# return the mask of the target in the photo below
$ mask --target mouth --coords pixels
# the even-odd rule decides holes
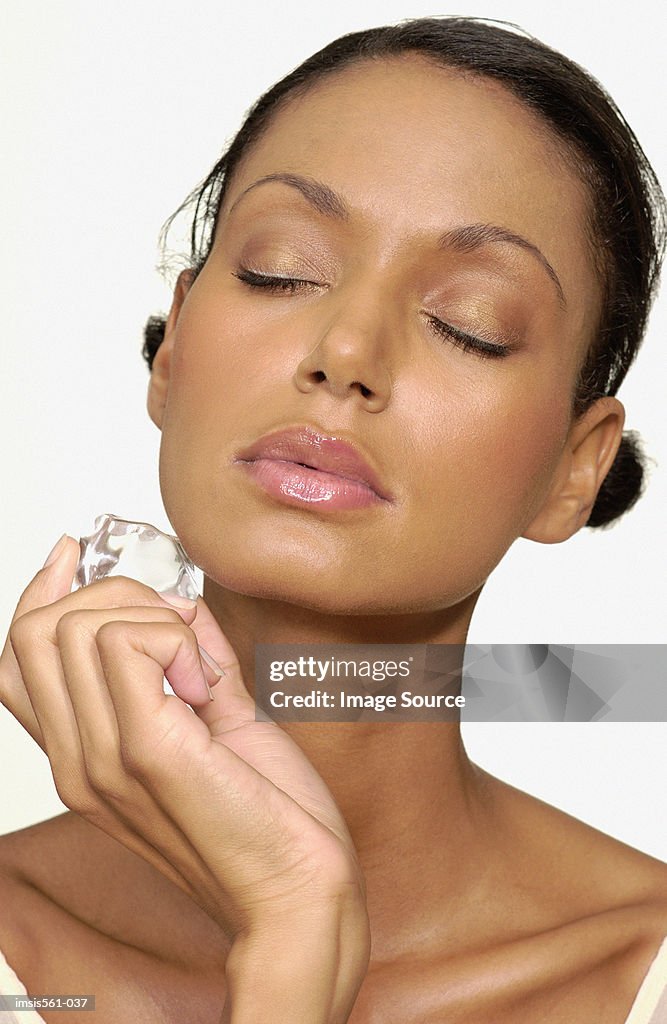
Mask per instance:
[[[356,446],[340,437],[326,434],[306,426],[276,432],[266,435],[248,447],[238,452],[233,461],[248,471],[266,492],[291,504],[317,505],[328,508],[358,508],[391,501],[391,496],[368,458],[363,455]]]

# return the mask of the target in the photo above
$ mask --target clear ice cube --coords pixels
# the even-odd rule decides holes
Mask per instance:
[[[72,587],[73,591],[109,576],[122,575],[138,580],[162,594],[171,594],[193,599],[199,596],[194,566],[176,536],[164,533],[150,524],[125,520],[110,513],[95,518],[95,532],[79,539],[81,552]]]

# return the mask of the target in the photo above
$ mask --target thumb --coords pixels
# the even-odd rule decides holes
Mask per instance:
[[[254,703],[244,683],[238,657],[203,597],[199,596],[197,600],[197,613],[190,627],[196,635],[198,642],[217,663],[224,673],[220,680],[212,684],[215,701],[209,710],[213,711],[218,700],[230,696],[241,698],[244,704],[250,700],[254,714]]]

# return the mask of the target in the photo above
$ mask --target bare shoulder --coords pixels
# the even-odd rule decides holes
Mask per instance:
[[[129,852],[71,811],[0,837],[0,873],[4,887],[12,899],[12,907],[16,902],[17,894],[21,893],[21,908],[31,908],[30,913],[13,915],[12,926],[19,929],[20,919],[29,918],[29,928],[35,924],[35,908],[58,907],[64,915],[95,928],[105,923],[111,936],[124,928],[124,911],[127,900],[135,898],[134,880],[141,871],[141,864],[131,864]],[[146,892],[140,885],[137,893]]]
[[[498,830],[506,835],[509,846],[514,849],[515,899],[530,897],[528,902],[535,917],[535,949],[543,939],[545,949],[551,948],[570,961],[569,986],[589,989],[593,1000],[609,988],[619,1006],[629,1008],[661,944],[667,936],[667,864],[522,791],[489,777],[489,788],[497,805]]]
[[[197,949],[202,944],[219,950],[222,937],[218,928],[186,895],[156,869],[118,842],[73,812],[67,812],[32,826],[0,837],[0,872],[4,885],[27,892],[31,891],[75,920],[115,940],[168,960],[171,953],[176,963],[183,958],[183,950]],[[174,920],[179,923],[178,934],[174,934]]]
[[[218,1007],[225,966],[217,928],[176,886],[140,858],[71,811],[0,838],[0,951],[28,991],[71,992],[95,992],[108,1013],[96,1013],[100,1020],[125,1019],[128,1005],[142,1008],[143,1019],[165,1021],[181,1018],[184,1000],[191,1000],[192,1020],[210,1020],[211,1005]]]
[[[486,773],[480,772],[486,780],[499,835],[516,851],[516,862],[520,871],[542,871],[550,892],[560,899],[566,897],[567,905],[579,903],[582,910],[594,911],[629,905],[645,906],[648,914],[661,918],[667,905],[667,864],[609,835],[563,811]]]

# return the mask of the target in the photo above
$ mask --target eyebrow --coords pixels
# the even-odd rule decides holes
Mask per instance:
[[[461,253],[470,252],[483,245],[496,242],[510,244],[521,248],[535,257],[545,270],[555,286],[561,307],[566,308],[566,301],[562,286],[554,268],[542,252],[536,245],[517,233],[496,225],[485,223],[480,223],[453,229],[444,233],[437,242],[440,248],[452,248]]]
[[[439,237],[436,247],[444,249],[450,248],[462,253],[468,253],[488,244],[499,243],[519,247],[537,259],[555,286],[561,307],[566,309],[566,301],[563,289],[556,271],[537,245],[515,232],[501,226],[487,223],[477,223],[448,230]],[[320,214],[342,221],[349,220],[350,210],[343,198],[326,184],[305,176],[289,173],[274,173],[262,177],[247,187],[235,201],[229,211],[230,215],[242,197],[255,188],[269,182],[280,182],[297,189]]]
[[[335,191],[325,184],[304,176],[288,173],[274,173],[265,176],[252,183],[235,201],[230,210],[230,214],[240,200],[244,196],[253,189],[268,182],[281,182],[291,186],[298,190],[318,212],[330,217],[345,221],[349,219],[349,210],[347,204]]]

